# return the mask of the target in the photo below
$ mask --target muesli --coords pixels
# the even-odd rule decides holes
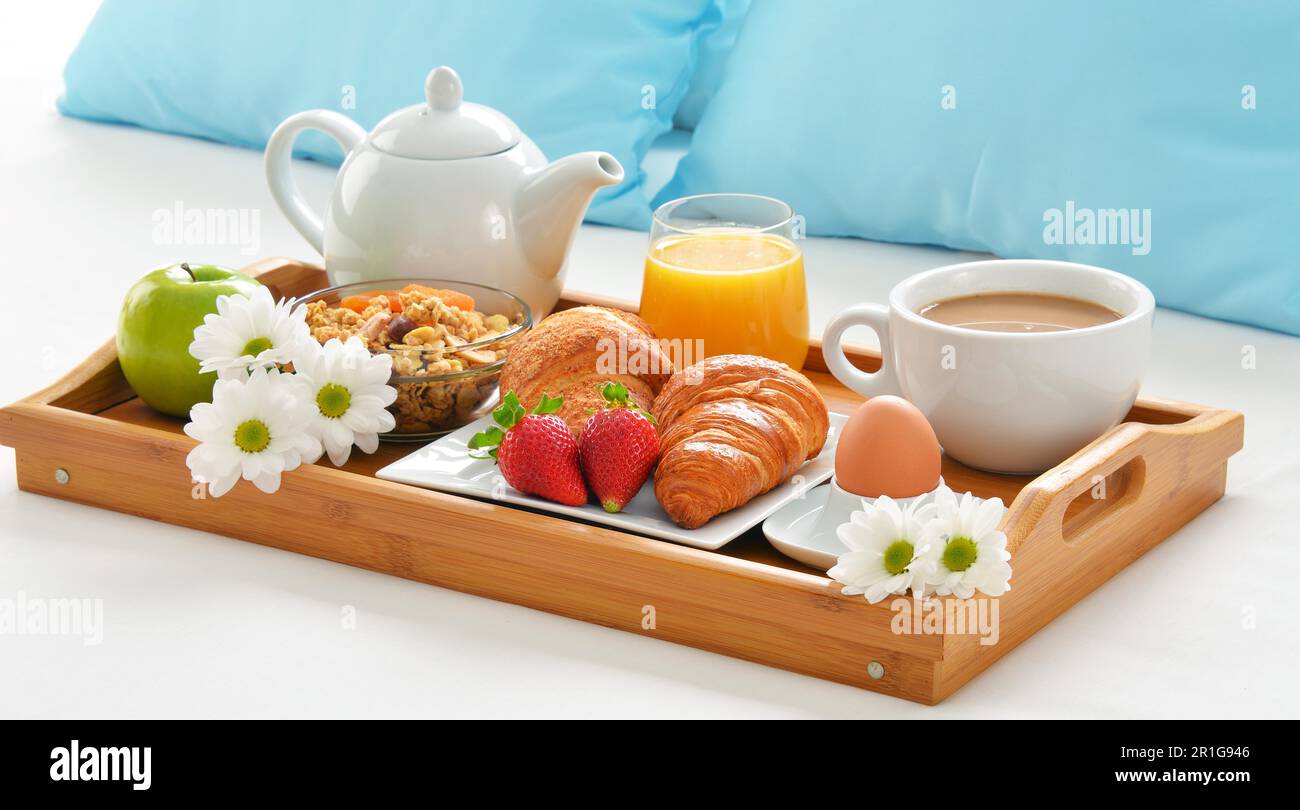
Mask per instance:
[[[307,323],[313,337],[323,343],[332,338],[360,337],[373,352],[386,352],[393,357],[394,384],[399,394],[391,409],[397,422],[394,434],[432,433],[454,429],[474,419],[496,391],[500,368],[515,335],[509,335],[519,323],[499,314],[488,315],[476,309],[474,299],[466,293],[411,284],[399,290],[380,290],[342,298],[336,305],[322,299],[307,304]]]

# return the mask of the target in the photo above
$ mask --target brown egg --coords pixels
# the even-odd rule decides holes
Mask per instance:
[[[872,398],[858,407],[842,429],[836,448],[835,463],[835,479],[840,487],[859,496],[876,498],[885,495],[895,498],[914,497],[936,489],[940,483],[941,465],[941,448],[934,431],[921,411],[908,401],[896,396],[883,395]]]

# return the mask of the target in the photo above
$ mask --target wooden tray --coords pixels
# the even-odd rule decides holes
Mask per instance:
[[[889,607],[841,595],[837,583],[773,551],[756,528],[719,551],[704,551],[515,508],[377,480],[372,472],[414,449],[409,445],[384,443],[372,457],[357,452],[343,469],[321,463],[285,475],[281,491],[270,497],[243,483],[221,499],[195,499],[184,458],[194,442],[181,432],[182,421],[159,415],[138,400],[124,380],[112,340],[53,386],[0,410],[0,442],[15,448],[18,486],[24,490],[220,534],[526,606],[930,704],[940,701],[1222,496],[1228,458],[1242,446],[1244,417],[1232,411],[1153,399],[1140,399],[1126,421],[1051,471],[1031,479],[978,472],[946,459],[942,473],[953,488],[1010,503],[1003,526],[1012,552],[1013,589],[1000,599],[1000,642],[982,646],[977,635],[901,635],[892,633]],[[301,295],[327,285],[321,268],[284,259],[269,259],[247,268],[280,295]],[[828,375],[818,347],[813,346],[805,369],[834,410],[848,410],[861,400]],[[861,351],[855,361],[872,370],[879,358]],[[1094,500],[1091,489],[1105,478],[1107,498]],[[591,302],[590,297],[571,294],[561,306]]]

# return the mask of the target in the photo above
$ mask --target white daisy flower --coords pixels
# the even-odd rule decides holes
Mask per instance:
[[[889,496],[882,496],[866,506],[866,510],[853,512],[848,523],[841,524],[837,529],[837,536],[851,550],[838,557],[837,564],[827,573],[830,577],[844,584],[843,593],[847,595],[864,594],[868,602],[875,604],[889,594],[901,594],[910,589],[918,596],[922,595],[927,581],[932,576],[934,561],[925,537],[925,526],[933,518],[935,506],[928,498],[917,498],[903,508]]]
[[[297,305],[289,298],[276,303],[267,287],[259,287],[250,295],[222,295],[216,299],[217,312],[205,316],[203,324],[195,329],[188,353],[201,361],[200,372],[217,372],[219,379],[243,379],[252,368],[272,368],[292,362],[296,353],[311,339],[305,320],[305,305]]]
[[[373,354],[358,337],[352,336],[344,344],[335,338],[321,345],[311,341],[311,347],[305,346],[294,361],[295,376],[300,396],[313,405],[306,429],[320,440],[333,464],[340,466],[348,461],[353,444],[366,453],[374,453],[378,446],[378,434],[395,429],[395,418],[386,409],[396,398],[397,390],[388,384],[391,374],[392,357],[386,354]]]
[[[1009,580],[1012,572],[1005,534],[997,529],[1006,510],[1000,498],[983,500],[968,492],[959,497],[944,485],[934,495],[936,516],[926,528],[927,538],[935,552],[936,567],[929,581],[940,595],[954,595],[963,599],[971,598],[977,590],[989,596],[998,597],[1010,589]]]
[[[291,375],[283,375],[274,370],[255,369],[247,379],[220,379],[215,383],[212,402],[195,404],[190,413],[191,420],[184,428],[184,432],[201,443],[187,455],[186,462],[195,481],[207,484],[212,497],[224,496],[242,476],[266,494],[278,490],[282,473],[320,458],[320,442],[306,430],[312,404],[296,396]]]

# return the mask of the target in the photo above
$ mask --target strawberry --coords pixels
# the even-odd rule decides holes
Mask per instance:
[[[589,416],[579,440],[579,458],[583,472],[598,500],[607,512],[618,513],[639,491],[655,463],[658,453],[658,436],[653,417],[629,400],[625,385],[610,382],[598,387],[606,403],[606,408]]]
[[[487,451],[483,454],[471,452],[477,458],[491,457],[496,460],[507,483],[516,490],[559,503],[576,506],[586,504],[588,497],[578,460],[577,444],[570,429],[563,419],[553,414],[562,406],[563,397],[551,398],[544,394],[541,401],[531,413],[526,412],[515,393],[509,391],[493,414],[496,425],[472,437],[468,444],[471,451]]]

